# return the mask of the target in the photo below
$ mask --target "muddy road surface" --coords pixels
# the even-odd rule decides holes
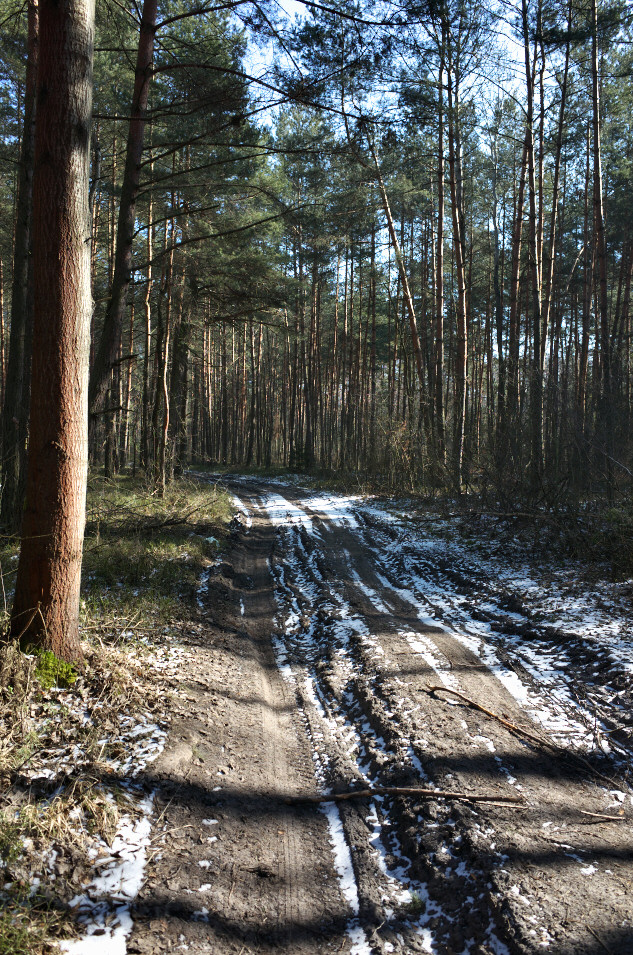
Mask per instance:
[[[158,812],[154,853],[134,916],[129,952],[177,951],[225,953],[437,953],[443,955],[552,952],[561,955],[633,954],[633,804],[629,782],[633,657],[624,604],[574,588],[573,568],[541,586],[525,564],[513,568],[511,547],[485,553],[456,546],[446,525],[420,525],[393,506],[281,484],[225,478],[239,508],[229,554],[210,571],[201,599],[211,626],[184,671],[170,743],[153,770]],[[346,799],[333,798],[360,790],[372,792]]]

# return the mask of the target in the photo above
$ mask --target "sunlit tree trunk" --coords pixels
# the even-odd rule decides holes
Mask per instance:
[[[91,376],[89,401],[91,414],[97,414],[103,410],[112,368],[120,339],[129,286],[132,275],[132,247],[136,218],[136,202],[140,185],[140,176],[149,89],[152,72],[152,62],[156,28],[158,0],[145,0],[142,11],[136,65],[134,90],[132,100],[123,179],[119,209],[113,277],[102,334],[99,343]]]
[[[589,220],[590,155],[590,130],[588,125],[586,144],[586,161],[584,203],[583,297],[582,310],[582,325],[576,405],[580,432],[579,439],[584,439],[587,423],[587,383],[591,317],[592,280],[594,261],[594,245],[591,239]]]
[[[523,228],[524,199],[527,165],[528,135],[526,130],[523,147],[513,225],[511,255],[511,272],[509,294],[509,312],[508,371],[507,402],[507,419],[510,426],[518,421],[519,402],[520,338],[519,332],[520,304],[520,271]]]
[[[153,282],[151,261],[153,252],[153,210],[152,193],[150,192],[148,208],[148,216],[146,246],[148,263],[147,267],[144,300],[144,346],[143,369],[143,387],[141,425],[141,463],[145,470],[149,469],[151,458],[151,414],[150,407],[151,385],[151,348],[152,336],[151,313],[151,297]]]
[[[454,477],[458,490],[461,488],[463,465],[466,409],[467,351],[466,270],[464,258],[464,238],[462,234],[463,220],[461,213],[461,197],[460,178],[458,174],[458,163],[457,124],[459,123],[457,90],[452,88],[454,78],[448,69],[448,117],[449,173],[453,219],[453,242],[455,265],[455,280],[457,287],[456,321],[455,400],[454,414],[455,418],[453,448],[453,465]]]
[[[552,204],[550,220],[549,251],[548,267],[544,279],[544,287],[542,313],[543,331],[543,337],[541,345],[541,364],[543,366],[553,290],[556,246],[560,172],[564,127],[571,42],[572,4],[570,0],[568,7],[567,36],[559,113],[554,160],[554,171],[552,193]]]
[[[372,152],[375,168],[375,173],[387,222],[388,230],[390,237],[399,271],[409,323],[415,362],[420,387],[424,388],[424,373],[422,353],[417,326],[414,304],[404,262],[389,203],[385,185],[383,180],[375,151],[372,146]]]
[[[26,505],[10,633],[24,645],[44,646],[65,661],[82,659],[78,635],[80,578],[84,528],[87,469],[87,393],[91,304],[88,187],[94,29],[94,0],[42,0],[40,10],[40,58],[37,85],[38,116],[36,125],[33,194],[34,328],[32,395]]]
[[[535,168],[534,127],[534,81],[536,62],[531,67],[530,60],[528,15],[527,0],[522,0],[522,14],[527,98],[526,117],[528,169],[529,221],[528,233],[531,286],[532,326],[533,346],[530,372],[530,429],[531,459],[530,470],[532,490],[536,492],[540,487],[543,469],[543,371],[541,361],[542,316],[541,309],[541,275],[539,254]]]
[[[497,445],[497,457],[499,461],[503,460],[505,453],[505,440],[504,431],[506,394],[505,393],[506,363],[503,348],[503,297],[498,198],[497,191],[498,169],[498,131],[495,132],[491,145],[492,171],[492,197],[493,203],[492,212],[493,234],[493,278],[494,308],[498,361],[497,416],[496,423]],[[492,331],[490,331],[489,340],[489,372],[492,372]],[[492,404],[492,390],[491,381],[488,388],[489,398],[489,403]]]
[[[438,188],[436,288],[435,317],[435,353],[434,386],[435,425],[437,437],[437,453],[442,464],[445,460],[444,405],[443,401],[444,331],[444,123],[443,90],[444,74],[443,59],[439,69],[438,90],[439,97],[438,110],[438,155],[437,178]]]
[[[592,79],[593,176],[593,200],[595,243],[598,272],[597,311],[599,316],[601,361],[600,420],[604,433],[605,466],[609,497],[613,492],[613,418],[611,378],[611,350],[610,345],[606,239],[604,215],[601,155],[601,125],[598,57],[598,21],[596,0],[591,1],[592,33],[591,71]]]

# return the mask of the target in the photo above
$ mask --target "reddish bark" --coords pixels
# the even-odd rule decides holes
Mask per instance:
[[[37,111],[33,192],[34,332],[32,392],[26,502],[11,631],[23,646],[39,646],[53,651],[58,657],[70,661],[82,659],[78,635],[80,577],[84,526],[87,467],[87,395],[90,317],[91,313],[88,189],[94,23],[94,0],[42,0],[40,8],[40,62],[37,86]]]

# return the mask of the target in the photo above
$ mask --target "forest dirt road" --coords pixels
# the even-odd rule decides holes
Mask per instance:
[[[469,591],[469,610],[497,634],[525,626],[516,599],[506,592],[504,606],[473,595],[460,567],[439,566],[389,513],[333,495],[313,494],[289,485],[226,481],[241,512],[226,559],[213,569],[201,598],[208,621],[180,676],[169,743],[146,782],[156,788],[157,817],[145,886],[137,901],[128,952],[188,951],[194,953],[437,953],[443,955],[553,952],[557,955],[633,954],[633,803],[627,780],[628,727],[619,719],[617,751],[607,745],[582,708],[562,720],[549,684],[549,704],[539,708],[539,687],[505,641],[494,644],[452,626],[439,612],[438,574]],[[425,788],[492,797],[489,803],[385,793],[336,802],[304,803],[292,800],[379,787]],[[578,699],[574,682],[609,692],[585,676],[597,669],[589,648],[577,641],[561,682]],[[630,672],[614,657],[614,707],[630,701]],[[551,665],[552,652],[540,630],[533,643]],[[436,612],[430,616],[424,593],[436,593]],[[466,704],[457,693],[502,719]]]

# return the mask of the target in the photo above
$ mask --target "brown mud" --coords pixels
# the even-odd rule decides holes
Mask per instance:
[[[415,608],[377,568],[368,525],[360,529],[312,508],[307,515],[305,493],[289,486],[273,489],[309,518],[312,526],[274,527],[262,503],[269,488],[254,482],[234,488],[252,516],[252,527],[236,520],[227,557],[213,572],[204,601],[205,627],[196,631],[178,679],[168,747],[146,774],[145,785],[155,791],[156,816],[146,882],[134,909],[128,952],[257,953],[384,953],[435,952],[439,955],[552,952],[558,955],[633,954],[633,809],[621,766],[555,749],[479,656],[445,630],[421,623]],[[369,787],[421,787],[523,799],[520,805],[477,804],[393,794],[318,805],[299,803],[295,798]],[[447,686],[502,717],[503,723],[446,693],[428,691],[439,683],[438,670]],[[518,734],[504,723],[518,724],[528,735]]]

